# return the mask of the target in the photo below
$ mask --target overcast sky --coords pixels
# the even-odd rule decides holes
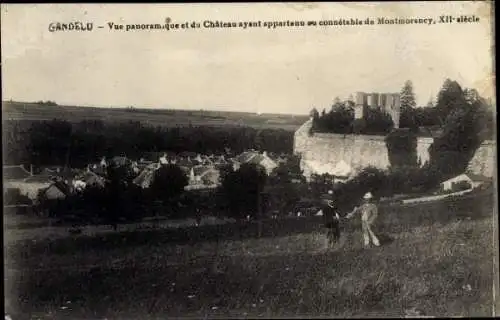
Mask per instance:
[[[2,5],[1,29],[2,35],[2,91],[4,99],[27,101],[50,100],[63,104],[103,106],[126,106],[193,109],[203,109],[306,114],[313,106],[321,109],[330,105],[336,96],[343,98],[356,91],[381,92],[399,92],[405,80],[413,80],[418,104],[426,104],[431,95],[435,95],[446,77],[456,80],[465,87],[474,87],[488,97],[494,91],[491,87],[491,28],[486,4],[440,2],[382,4],[277,4],[137,5],[68,4],[64,5]],[[431,17],[436,19],[443,14],[474,14],[481,19],[477,24],[392,25],[260,29],[204,29],[175,31],[149,31],[109,32],[105,23],[163,23],[167,16],[175,22],[212,20],[233,21],[316,20],[340,18],[415,17]],[[94,22],[94,32],[47,32],[51,21],[70,22],[77,20]],[[96,25],[104,25],[105,29],[97,29]]]

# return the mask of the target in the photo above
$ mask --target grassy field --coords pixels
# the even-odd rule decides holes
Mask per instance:
[[[246,126],[261,129],[270,128],[294,131],[308,119],[307,115],[302,116],[292,115],[264,114],[259,115],[251,113],[235,112],[224,112],[195,110],[191,111],[183,110],[150,109],[136,108],[105,108],[89,107],[67,106],[50,106],[42,104],[13,102],[2,102],[2,115],[5,120],[51,120],[56,118],[60,120],[64,120],[75,122],[86,120],[99,120],[117,122],[133,120],[152,125],[171,126],[184,126],[190,124],[194,126]]]
[[[359,221],[346,222],[343,226],[345,233],[343,246],[331,251],[325,251],[320,219],[301,219],[266,223],[261,237],[256,237],[256,224],[239,227],[232,225],[189,229],[125,232],[94,236],[73,236],[49,240],[41,237],[34,241],[28,238],[7,244],[5,265],[6,311],[14,317],[48,319],[78,318],[95,319],[137,319],[175,317],[209,318],[218,317],[364,317],[424,315],[431,316],[488,316],[492,314],[493,257],[494,253],[491,196],[465,201],[445,201],[435,204],[401,207],[384,207],[376,229],[383,240],[383,246],[362,250]]]

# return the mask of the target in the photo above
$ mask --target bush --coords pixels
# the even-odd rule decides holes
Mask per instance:
[[[266,181],[267,176],[264,170],[259,166],[248,164],[243,164],[238,170],[227,173],[224,177],[221,186],[221,191],[225,196],[230,213],[235,218],[243,218],[247,215],[256,216],[259,210],[259,204]]]
[[[362,134],[377,135],[389,133],[394,126],[391,116],[378,108],[365,108],[364,117],[361,119],[355,119],[353,110],[345,106],[342,106],[320,116],[313,117],[313,130],[316,132],[322,132],[344,134]]]
[[[385,140],[388,152],[389,158],[390,163],[392,167],[405,166],[418,166],[417,149],[417,135],[409,130],[394,130],[386,136]]]
[[[344,212],[352,210],[352,207],[359,204],[362,197],[366,192],[371,192],[376,200],[385,197],[390,197],[399,194],[414,194],[427,193],[437,188],[442,180],[442,175],[439,174],[435,168],[429,166],[422,168],[406,166],[392,168],[387,171],[382,170],[372,167],[368,167],[361,171],[357,176],[343,184],[339,184],[334,187],[334,197],[340,210]]]
[[[278,212],[281,214],[285,214],[293,209],[294,205],[301,199],[301,195],[297,184],[289,183],[285,184],[273,186],[266,188],[264,199],[264,206],[267,212]]]
[[[179,196],[183,193],[184,189],[188,184],[188,178],[179,166],[174,164],[169,164],[163,166],[155,172],[153,181],[151,187],[151,192],[154,198],[161,201],[165,204],[172,202],[177,202]]]

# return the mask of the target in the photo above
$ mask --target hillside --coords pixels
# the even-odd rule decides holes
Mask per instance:
[[[365,317],[418,315],[439,316],[492,316],[493,240],[491,198],[470,201],[448,201],[434,204],[384,210],[376,230],[385,242],[381,248],[361,249],[359,222],[354,221],[344,224],[346,239],[344,247],[334,252],[322,251],[323,241],[320,222],[299,233],[279,228],[281,234],[270,237],[255,238],[242,229],[241,238],[225,237],[216,242],[199,239],[173,243],[168,233],[154,232],[124,232],[111,235],[71,237],[50,240],[36,230],[24,230],[26,238],[6,245],[6,286],[7,290],[6,310],[15,319],[23,313],[42,318],[98,318],[229,317],[233,318],[250,317]],[[217,258],[219,274],[210,270]],[[188,230],[179,233],[198,233],[204,231]]]
[[[2,102],[2,115],[4,120],[46,120],[59,119],[74,122],[85,120],[101,120],[117,122],[126,121],[139,121],[145,124],[167,126],[167,127],[192,125],[197,126],[247,126],[257,128],[279,128],[294,131],[307,120],[309,116],[270,114],[260,114],[237,112],[226,112],[197,110],[199,111],[157,109],[129,108],[106,108],[52,105],[37,103],[7,102]]]

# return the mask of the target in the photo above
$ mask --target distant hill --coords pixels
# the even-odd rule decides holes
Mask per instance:
[[[31,103],[7,101],[2,101],[2,116],[4,120],[47,120],[58,119],[73,122],[78,122],[84,120],[98,120],[118,122],[129,121],[139,121],[145,124],[171,127],[176,126],[246,126],[261,129],[282,129],[294,131],[308,119],[307,115],[262,114],[239,112],[228,112],[201,110],[150,109],[129,107],[123,108],[68,106],[40,103]]]

